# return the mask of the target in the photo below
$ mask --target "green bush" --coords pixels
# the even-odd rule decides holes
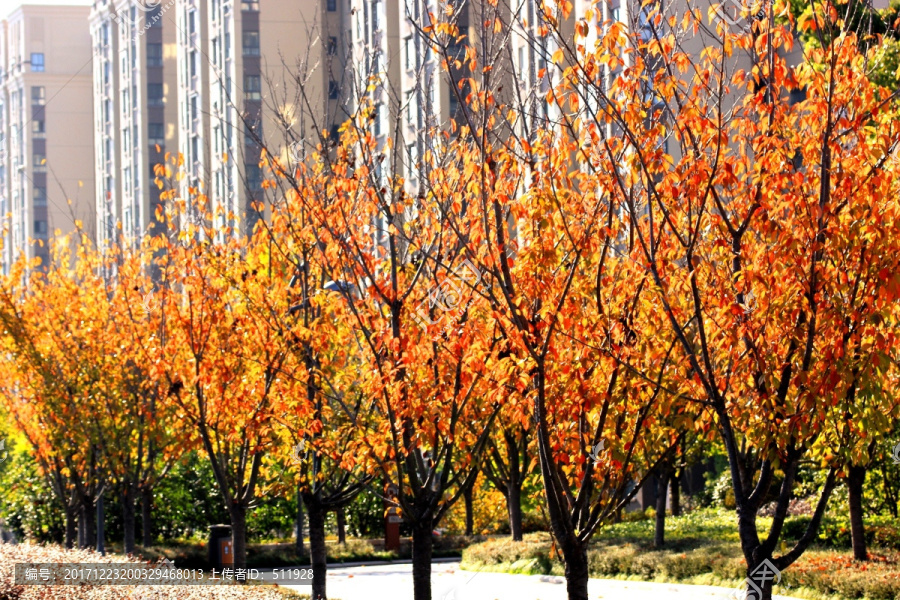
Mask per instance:
[[[805,532],[812,518],[808,516],[797,516],[795,517],[787,517],[785,520],[782,531],[782,538],[785,540],[790,540],[794,541],[800,539]]]
[[[551,543],[548,534],[544,533],[540,534],[525,534],[523,541],[517,542],[507,537],[490,539],[470,546],[462,551],[462,562],[465,568],[506,567],[501,570],[508,571],[515,565],[515,572],[526,572],[536,574],[549,574],[552,570],[553,562],[550,558]]]
[[[4,491],[3,497],[0,503],[0,517],[8,529],[15,533],[19,541],[26,540],[43,543],[50,542],[63,543],[65,527],[61,505],[46,484],[46,480],[40,475],[32,455],[22,445],[10,449],[7,459],[0,463],[0,485]]]
[[[733,509],[736,507],[732,485],[732,479],[730,470],[726,469],[721,473],[719,477],[712,485],[712,499],[715,506],[728,509]]]
[[[724,578],[742,578],[744,574],[744,566],[734,547],[726,545],[716,545],[687,552],[674,552],[670,550],[650,551],[635,545],[628,544],[621,546],[606,546],[589,551],[589,569],[593,577],[635,576],[645,579],[683,580],[707,573],[715,573]],[[726,565],[717,568],[719,562]]]

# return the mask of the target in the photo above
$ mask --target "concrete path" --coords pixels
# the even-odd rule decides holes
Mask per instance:
[[[432,587],[432,600],[566,600],[565,584],[563,577],[480,572],[460,570],[458,561],[433,564]],[[344,600],[413,600],[411,565],[407,563],[329,568],[327,586],[329,598]],[[591,579],[589,583],[589,599],[595,600],[741,600],[744,594],[736,595],[734,590],[718,587],[611,580]],[[309,586],[288,586],[299,591],[309,593]],[[269,571],[262,576],[266,581],[274,581]],[[785,596],[775,596],[775,600],[795,600]]]

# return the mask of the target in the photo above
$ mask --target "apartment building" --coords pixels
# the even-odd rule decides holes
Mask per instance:
[[[341,89],[355,106],[364,101],[370,103],[375,111],[368,127],[382,149],[386,149],[390,139],[393,144],[386,160],[375,165],[375,176],[386,182],[391,175],[398,174],[404,177],[406,194],[418,194],[425,175],[420,160],[435,142],[433,133],[436,128],[448,127],[452,118],[459,120],[460,94],[465,95],[468,91],[457,92],[451,82],[467,76],[465,68],[457,69],[451,65],[451,78],[442,65],[446,53],[434,49],[421,30],[432,24],[430,17],[446,7],[435,0],[345,0],[348,5],[347,9],[351,48],[345,76],[348,84]],[[463,58],[463,45],[479,37],[479,33],[470,18],[475,3],[464,2],[456,5],[458,12],[455,19],[461,34],[467,36],[467,41],[453,40],[447,49],[446,56]],[[387,223],[373,223],[373,235],[379,237],[385,235]]]
[[[166,152],[177,152],[176,51],[176,32],[174,0],[163,3],[147,3],[140,0],[95,0],[90,12],[89,27],[93,49],[94,139],[96,191],[95,195],[97,242],[101,245],[113,242],[136,245],[144,234],[157,232],[162,229],[155,216],[160,200],[160,189],[155,183],[154,166],[163,162]]]
[[[5,273],[19,254],[49,260],[48,242],[57,230],[64,235],[72,233],[79,221],[85,233],[94,235],[94,205],[93,148],[91,129],[92,102],[91,81],[91,40],[85,25],[89,8],[77,6],[24,5],[14,10],[0,25],[0,209],[6,230],[1,260]]]
[[[263,189],[264,170],[259,166],[263,147],[289,162],[316,140],[320,131],[334,128],[340,120],[341,83],[335,74],[345,62],[346,35],[341,32],[345,13],[339,0],[266,0],[176,0],[178,137],[186,174],[181,192],[187,198],[192,188],[206,194],[219,226],[230,226],[248,233],[276,198],[277,191]]]

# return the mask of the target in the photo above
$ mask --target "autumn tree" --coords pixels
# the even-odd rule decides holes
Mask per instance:
[[[900,284],[896,262],[897,122],[893,96],[869,81],[854,34],[843,34],[804,57],[791,57],[793,31],[774,22],[778,6],[767,5],[765,15],[743,30],[697,13],[663,14],[658,5],[645,3],[642,24],[629,35],[612,24],[602,42],[589,47],[590,15],[578,18],[574,42],[556,33],[564,76],[553,97],[597,109],[572,112],[566,122],[592,158],[583,162],[598,174],[597,191],[610,199],[633,242],[627,255],[641,274],[647,274],[655,301],[662,311],[662,339],[673,339],[685,365],[677,371],[679,386],[710,409],[730,463],[742,550],[751,576],[766,561],[780,571],[792,565],[814,539],[836,480],[863,432],[873,435],[884,425],[867,410],[869,390],[878,390],[884,355],[895,345],[888,318]],[[793,547],[776,556],[799,464],[829,428],[849,432],[833,450],[827,477],[808,528]],[[782,476],[772,525],[761,539],[756,514],[778,471]],[[764,599],[771,598],[772,576],[760,582]],[[606,67],[622,69],[611,82],[602,78]],[[697,36],[706,41],[702,52],[695,52]]]
[[[532,440],[530,433],[530,419],[520,411],[511,410],[508,418],[502,413],[498,419],[498,423],[490,439],[485,459],[483,472],[496,489],[502,493],[507,505],[507,511],[511,537],[515,541],[523,540],[522,505],[522,492],[526,479],[533,473],[537,466],[533,453]]]
[[[78,546],[92,546],[96,525],[95,506],[107,483],[109,474],[103,457],[102,440],[109,430],[113,416],[98,411],[92,418],[86,418],[104,390],[103,357],[108,347],[109,297],[106,282],[100,274],[103,259],[82,236],[70,246],[64,240],[52,249],[52,263],[43,266],[21,258],[4,282],[0,312],[7,349],[15,359],[4,364],[9,371],[3,390],[6,409],[31,445],[40,468],[60,502],[66,516],[66,544],[71,546],[77,522]]]
[[[375,410],[365,424],[360,450],[367,452],[377,474],[400,491],[395,501],[413,530],[413,576],[416,599],[431,598],[432,531],[474,477],[498,398],[488,385],[485,367],[498,350],[479,304],[466,302],[474,297],[451,282],[466,259],[460,254],[458,239],[441,214],[439,199],[417,200],[408,193],[403,179],[376,168],[386,157],[369,128],[372,107],[364,107],[353,121],[345,127],[339,146],[331,154],[325,146],[292,172],[279,167],[273,170],[288,189],[287,215],[305,214],[318,242],[319,264],[344,304],[345,326],[355,332],[360,349],[362,391]],[[448,301],[448,285],[465,295]],[[450,321],[437,325],[444,309],[451,309]],[[438,247],[443,260],[434,262],[432,252]],[[473,271],[467,271],[465,277],[477,277]]]
[[[147,237],[139,246],[109,247],[109,263],[106,271],[112,298],[110,313],[108,338],[111,342],[104,356],[104,392],[98,399],[98,408],[109,414],[113,424],[101,442],[114,490],[119,494],[123,510],[124,552],[134,553],[136,539],[136,503],[141,503],[142,542],[145,546],[150,544],[153,490],[167,474],[179,456],[193,447],[196,438],[172,426],[177,421],[173,403],[164,401],[169,392],[170,366],[162,359],[166,333],[164,315],[154,290],[151,240]]]
[[[282,376],[292,381],[291,393],[283,397],[273,418],[279,442],[271,453],[285,467],[287,489],[298,490],[309,519],[311,561],[313,569],[312,593],[315,598],[326,598],[326,517],[329,512],[340,511],[358,495],[372,479],[368,471],[366,449],[360,445],[359,438],[364,429],[361,424],[370,410],[371,402],[361,387],[358,341],[354,331],[347,327],[340,296],[319,265],[315,239],[300,218],[293,220],[276,211],[272,221],[261,224],[254,242],[256,246],[268,249],[261,264],[248,263],[247,269],[266,270],[279,282],[271,286],[268,293],[255,295],[246,290],[247,308],[253,318],[280,332],[285,351],[293,358],[282,365]],[[252,280],[248,277],[231,282],[236,289],[245,290]]]
[[[164,358],[175,366],[170,383],[171,395],[187,428],[195,433],[211,464],[217,487],[231,519],[235,566],[240,569],[246,565],[246,519],[258,492],[264,455],[275,446],[274,416],[282,412],[281,399],[292,395],[295,383],[282,372],[292,355],[286,351],[286,334],[267,320],[257,319],[250,306],[263,305],[262,296],[282,294],[287,283],[280,272],[269,270],[266,245],[260,245],[230,227],[213,227],[216,219],[228,217],[210,212],[205,196],[199,194],[190,200],[201,217],[183,223],[176,242],[171,243],[160,260],[164,291],[160,300],[168,324]],[[171,222],[178,222],[184,207],[173,202]]]

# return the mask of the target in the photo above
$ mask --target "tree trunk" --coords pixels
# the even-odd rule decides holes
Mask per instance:
[[[67,506],[65,510],[65,547],[68,549],[72,549],[77,541],[77,532],[78,516],[76,507]]]
[[[95,507],[93,501],[89,498],[82,499],[81,508],[80,528],[79,535],[80,547],[85,549],[90,548],[94,545],[93,543],[96,538],[96,522]]]
[[[671,513],[673,517],[680,516],[681,514],[681,506],[680,499],[681,483],[683,472],[683,470],[679,469],[672,478],[670,483]]]
[[[97,497],[96,510],[97,515],[96,522],[96,551],[105,556],[105,533],[104,529],[105,521],[105,510],[103,493],[102,493]]]
[[[297,506],[297,512],[295,525],[296,541],[296,551],[298,555],[302,557],[305,553],[303,532],[304,528],[304,506],[299,486],[298,485]]]
[[[863,488],[867,470],[865,466],[854,466],[849,467],[847,478],[847,482],[849,502],[849,513],[851,529],[851,537],[854,560],[864,561],[868,560],[863,515]]]
[[[326,512],[312,499],[306,506],[309,517],[309,535],[311,563],[313,571],[311,598],[318,600],[323,600],[327,598],[326,593],[327,560],[325,536],[325,524]]]
[[[412,562],[414,593],[414,600],[431,600],[431,579],[433,544],[433,524],[432,517],[429,513],[426,517],[421,517],[413,523],[412,540]]]
[[[84,509],[80,503],[77,509],[77,544],[79,549],[83,549],[85,546],[85,538],[86,540]]]
[[[568,600],[588,600],[588,586],[589,572],[586,546],[574,541],[560,542],[560,547],[565,563],[565,574]]]
[[[340,544],[346,544],[346,520],[345,515],[344,508],[341,508],[336,511],[337,528],[338,542]]]
[[[141,491],[141,505],[142,527],[142,546],[147,547],[152,546],[152,489],[148,487],[144,487]]]
[[[511,536],[514,541],[522,541],[523,535],[521,497],[521,489],[517,483],[511,482],[508,487],[507,500]]]
[[[125,554],[134,554],[136,542],[135,537],[136,524],[135,503],[133,487],[130,483],[125,483],[122,501],[123,513],[123,526],[124,530],[123,539],[123,548]]]
[[[748,566],[747,573],[747,577],[744,583],[747,593],[745,597],[749,600],[773,600],[774,575],[767,570],[761,571],[757,570],[762,563],[761,561],[760,564],[753,567]]]
[[[670,470],[666,468],[659,473],[657,484],[656,515],[654,547],[661,548],[665,545],[665,528],[666,506],[668,484],[670,477]]]
[[[469,536],[473,535],[474,525],[474,509],[473,505],[474,501],[474,484],[464,491],[465,521],[465,535]]]
[[[231,507],[230,514],[232,530],[233,550],[234,569],[246,569],[246,507],[238,503],[234,503]]]

